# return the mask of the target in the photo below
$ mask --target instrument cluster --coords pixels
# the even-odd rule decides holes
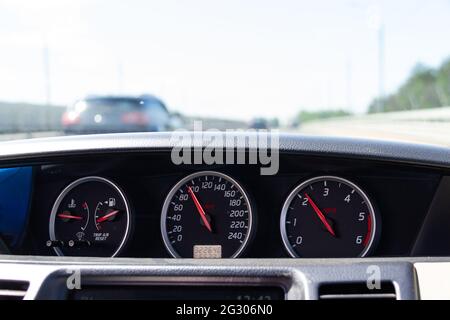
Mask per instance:
[[[161,205],[160,220],[160,235],[167,251],[173,258],[234,258],[245,256],[246,250],[251,245],[258,227],[258,207],[242,183],[230,175],[217,171],[200,171],[185,176],[173,185]],[[296,258],[361,257],[368,255],[376,244],[379,232],[380,217],[368,193],[355,183],[345,178],[336,176],[316,176],[300,182],[292,187],[279,210],[279,226],[273,225],[273,232],[280,232],[285,252]],[[49,238],[46,243],[58,255],[111,257],[120,256],[132,234],[135,213],[125,190],[109,178],[97,176],[88,176],[73,181],[66,186],[56,198],[49,216]]]
[[[292,155],[280,155],[280,171],[275,175],[262,176],[258,165],[172,165],[169,153],[162,152],[157,154],[88,156],[74,159],[69,162],[37,166],[34,171],[33,194],[27,226],[22,242],[14,254],[98,257],[163,258],[325,258],[409,256],[428,253],[426,243],[417,243],[435,194],[440,186],[440,174],[428,168],[412,167],[358,160]]]

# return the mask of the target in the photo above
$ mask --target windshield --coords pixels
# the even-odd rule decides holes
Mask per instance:
[[[95,133],[190,130],[194,120],[201,120],[203,129],[277,129],[282,132],[401,140],[450,146],[450,2],[446,0],[413,0],[385,1],[379,0],[305,1],[283,0],[220,1],[202,0],[183,1],[47,0],[0,0],[0,140]]]

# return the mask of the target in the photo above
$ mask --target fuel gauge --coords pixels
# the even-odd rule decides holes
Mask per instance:
[[[112,181],[99,177],[87,177],[75,181],[65,188],[55,202],[50,216],[49,231],[50,238],[45,245],[52,247],[58,255],[77,256],[88,256],[109,257],[116,256],[122,249],[129,235],[130,223],[130,212],[128,202],[123,192]]]

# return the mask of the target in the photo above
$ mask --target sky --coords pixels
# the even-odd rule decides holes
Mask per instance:
[[[344,109],[358,113],[366,111],[369,104],[380,92],[379,78],[379,45],[383,44],[383,93],[394,92],[406,79],[418,62],[435,68],[450,56],[450,0],[366,0],[316,0],[312,1],[292,0],[129,0],[125,1],[107,0],[0,0],[0,101],[43,103],[47,101],[47,79],[50,85],[50,101],[55,104],[69,104],[88,94],[155,94],[165,101],[169,108],[185,114],[243,119],[261,116],[288,119],[302,110]],[[379,42],[380,34],[384,34],[384,41]]]

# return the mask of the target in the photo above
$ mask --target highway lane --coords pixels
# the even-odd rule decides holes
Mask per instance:
[[[63,135],[63,133],[58,131],[45,131],[41,132],[37,132],[19,133],[14,133],[0,134],[0,141],[6,141],[13,140],[26,139],[35,138],[50,137]]]
[[[411,142],[416,143],[432,144],[441,146],[450,147],[450,107],[420,110],[370,115],[362,115],[324,120],[304,123],[297,129],[280,128],[281,132],[286,131],[312,135],[353,137]],[[210,128],[216,128],[221,130],[241,128],[245,129],[246,123],[242,121],[233,121],[220,119],[198,118],[187,118],[184,126],[188,129],[192,129],[193,120],[197,120],[202,121],[203,130]],[[57,136],[64,134],[60,131],[45,131],[26,133],[0,134],[0,141]]]
[[[352,137],[400,141],[428,144],[450,147],[450,123],[444,122],[440,123],[426,122],[408,122],[404,123],[386,122],[382,123],[370,122],[365,123],[348,121],[324,121],[322,122],[313,122],[304,124],[298,130],[280,128],[281,132],[286,131],[312,135]],[[53,131],[45,132],[4,134],[0,134],[0,141],[60,136],[63,132]]]
[[[383,122],[379,123],[375,122],[369,122],[363,123],[355,122],[325,121],[327,122],[317,122],[304,124],[297,132],[305,134],[333,136],[352,137],[400,141],[429,144],[450,147],[450,123],[416,122]]]
[[[306,134],[339,136],[402,141],[437,145],[441,146],[450,147],[450,107],[441,107],[443,108],[417,110],[379,114],[352,116],[305,123],[296,131]]]

